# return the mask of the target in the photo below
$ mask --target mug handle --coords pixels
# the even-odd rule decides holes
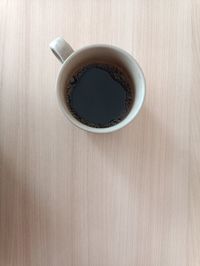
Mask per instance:
[[[57,37],[59,38],[54,39],[49,45],[50,48],[54,54],[58,59],[61,63],[64,63],[65,61],[74,51],[70,45],[61,37]]]

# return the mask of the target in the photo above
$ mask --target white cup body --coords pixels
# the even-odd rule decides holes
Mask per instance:
[[[109,133],[118,130],[122,128],[131,122],[137,115],[141,109],[144,102],[145,94],[145,79],[142,70],[134,58],[130,54],[123,50],[117,47],[109,45],[99,44],[101,45],[93,45],[87,46],[76,51],[70,50],[70,55],[67,57],[64,49],[63,53],[65,53],[65,58],[59,58],[60,54],[56,55],[60,60],[63,63],[58,74],[56,84],[57,96],[59,105],[65,116],[69,120],[76,126],[80,128],[89,132],[98,133]],[[130,80],[134,87],[134,91],[135,95],[133,103],[130,111],[126,117],[122,121],[115,125],[109,127],[103,128],[97,128],[88,126],[82,123],[74,117],[67,106],[65,97],[66,84],[71,75],[75,70],[88,62],[105,62],[103,63],[115,62],[127,72]],[[61,51],[61,57],[62,55],[62,49]],[[53,49],[50,44],[51,49]],[[52,52],[56,53],[55,51]]]

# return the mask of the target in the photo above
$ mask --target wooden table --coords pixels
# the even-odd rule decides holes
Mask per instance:
[[[200,266],[200,261],[200,19],[200,0],[194,0],[0,0],[0,266]],[[62,36],[76,49],[88,44],[99,43],[114,44],[128,51],[138,60],[144,71],[147,83],[147,95],[143,110],[134,122],[125,128],[115,133],[107,135],[96,135],[84,132],[76,128],[64,118],[58,107],[55,91],[55,81],[60,65],[48,48],[48,43],[58,36]]]

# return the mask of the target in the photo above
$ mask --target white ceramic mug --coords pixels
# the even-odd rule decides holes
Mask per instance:
[[[58,75],[56,84],[57,94],[59,105],[64,114],[73,124],[82,129],[90,132],[97,133],[107,133],[115,131],[122,128],[131,122],[136,116],[139,112],[143,104],[145,95],[145,79],[142,71],[140,67],[134,58],[130,54],[123,50],[117,47],[110,45],[100,44],[87,46],[75,51],[72,48],[62,37],[58,37],[49,44],[50,48],[57,58],[61,61],[62,65]],[[73,116],[68,107],[66,103],[65,96],[65,86],[68,79],[73,72],[74,69],[88,61],[96,63],[95,62],[102,60],[107,63],[115,61],[125,69],[129,75],[133,84],[134,84],[135,96],[131,109],[127,116],[121,121],[119,123],[109,127],[103,128],[97,128],[88,126],[82,123]]]

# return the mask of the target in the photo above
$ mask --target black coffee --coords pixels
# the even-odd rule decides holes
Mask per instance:
[[[102,64],[89,64],[76,71],[72,76],[67,86],[67,93],[66,100],[73,116],[77,118],[81,122],[89,126],[99,128],[104,128],[112,126],[118,123],[126,117],[130,110],[134,97],[133,92],[133,88],[131,88],[127,75],[118,67],[114,65]]]

